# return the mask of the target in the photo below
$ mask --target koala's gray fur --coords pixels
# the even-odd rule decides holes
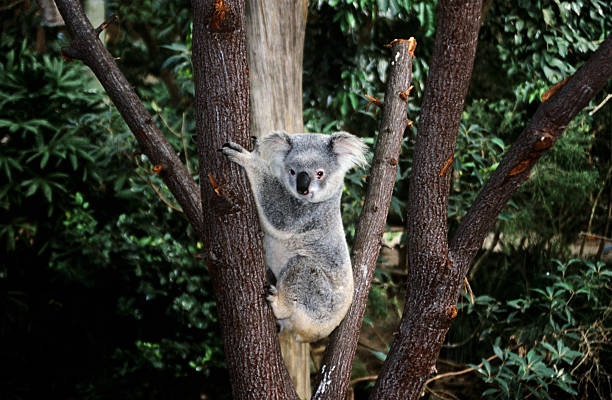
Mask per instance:
[[[290,331],[298,341],[312,342],[329,335],[343,319],[352,301],[353,293],[353,275],[340,212],[340,203],[345,173],[355,165],[364,166],[366,146],[362,140],[346,132],[339,132],[332,135],[318,134],[288,134],[284,132],[271,132],[257,141],[253,153],[234,143],[225,144],[222,151],[229,159],[245,168],[255,199],[262,228],[265,234],[265,249],[266,263],[276,278],[276,285],[270,285],[268,300],[281,328]]]

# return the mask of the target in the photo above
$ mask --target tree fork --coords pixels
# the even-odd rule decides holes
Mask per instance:
[[[386,220],[396,177],[403,136],[406,127],[407,111],[406,91],[409,90],[412,76],[412,59],[416,41],[412,38],[408,40],[397,40],[393,42],[391,50],[391,65],[385,94],[382,119],[369,176],[365,202],[356,227],[355,240],[351,253],[355,290],[352,304],[342,323],[332,334],[325,356],[313,399],[345,399],[354,357],[373,276],[381,245],[381,239],[385,229]]]
[[[440,0],[438,4],[436,40],[424,97],[413,158],[413,168],[410,183],[406,224],[407,240],[407,298],[399,328],[371,396],[372,399],[416,399],[420,397],[424,382],[433,371],[444,337],[452,319],[456,314],[454,303],[439,301],[455,291],[455,287],[449,287],[449,277],[453,267],[448,255],[447,226],[448,197],[451,179],[450,169],[455,148],[457,132],[470,79],[475,55],[482,5],[480,0],[470,1]]]

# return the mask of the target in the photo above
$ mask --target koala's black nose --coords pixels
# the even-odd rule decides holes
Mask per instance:
[[[299,193],[304,195],[308,194],[308,190],[309,186],[311,180],[309,176],[306,172],[301,172],[297,174],[296,183],[296,188],[298,192]]]

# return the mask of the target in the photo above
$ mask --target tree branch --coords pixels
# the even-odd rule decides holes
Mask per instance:
[[[508,151],[462,221],[450,244],[452,260],[456,267],[456,275],[464,277],[472,260],[480,248],[486,235],[493,227],[499,214],[509,199],[528,178],[532,168],[538,160],[559,138],[569,123],[593,98],[607,83],[612,76],[612,36],[606,39],[588,61],[544,102],[538,108],[531,121]]]
[[[456,297],[454,293],[462,287],[463,279],[453,282],[448,279],[452,268],[448,255],[447,222],[448,200],[452,171],[451,167],[463,105],[470,81],[476,49],[482,6],[482,1],[439,0],[438,4],[436,40],[418,127],[418,134],[413,157],[407,212],[407,296],[401,323],[371,396],[374,399],[392,398],[413,399],[420,397],[424,382],[431,373],[450,323],[456,314]]]
[[[162,166],[160,175],[182,208],[197,233],[201,235],[202,207],[198,186],[178,157],[175,151],[155,124],[152,118],[120,70],[112,57],[97,36],[97,30],[92,27],[83,10],[79,1],[75,0],[55,0],[72,38],[71,46],[62,49],[62,53],[65,57],[82,60],[94,73],[104,88],[139,143],[143,152],[153,164]]]
[[[324,360],[316,391],[312,399],[344,399],[348,388],[352,364],[356,349],[369,292],[378,256],[396,176],[403,135],[406,128],[407,101],[399,95],[409,89],[412,76],[412,56],[416,43],[412,37],[410,40],[399,40],[394,42],[392,48],[392,61],[385,96],[383,113],[380,131],[375,150],[369,177],[365,202],[356,228],[355,241],[351,254],[355,287],[355,291],[352,304],[344,320],[332,335]]]

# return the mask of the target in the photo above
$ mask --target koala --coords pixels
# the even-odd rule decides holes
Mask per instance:
[[[253,152],[249,152],[239,145],[231,142],[224,144],[222,151],[230,160],[242,166],[246,171],[255,200],[264,238],[266,264],[276,283],[269,282],[267,298],[281,330],[288,330],[299,342],[313,342],[329,335],[342,321],[352,301],[354,288],[352,269],[341,216],[340,205],[345,173],[354,166],[365,166],[367,147],[362,140],[346,132],[339,132],[331,135],[310,133],[290,135],[284,132],[271,132],[256,141]]]

